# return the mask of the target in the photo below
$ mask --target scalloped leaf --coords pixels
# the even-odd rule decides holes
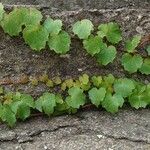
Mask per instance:
[[[100,86],[102,82],[102,77],[100,76],[92,76],[91,80],[94,86],[99,87],[100,87]]]
[[[123,79],[119,79],[115,81],[114,86],[114,90],[116,93],[116,94],[120,95],[125,98],[131,95],[133,91],[135,88],[134,82],[132,80],[125,78]]]
[[[40,51],[40,50],[45,48],[46,44],[46,43],[48,40],[49,34],[47,30],[41,25],[29,25],[31,26],[27,26],[23,31],[23,37],[25,41],[33,50]]]
[[[105,42],[104,44],[101,38],[97,36],[93,37],[95,36],[90,36],[89,38],[83,41],[83,45],[85,49],[86,49],[89,54],[93,56],[98,53],[103,49],[106,47],[106,46]]]
[[[82,19],[84,20],[78,21],[73,25],[73,31],[75,35],[76,35],[81,39],[87,39],[93,30],[94,30],[93,25],[91,21],[86,19]]]
[[[128,73],[133,73],[137,72],[138,69],[141,68],[143,61],[143,59],[140,55],[136,54],[138,55],[133,55],[133,56],[127,53],[123,55],[121,61],[122,65],[126,71],[130,72]]]
[[[68,92],[69,96],[66,98],[66,102],[68,105],[69,106],[73,108],[79,108],[79,107],[84,105],[86,101],[85,96],[82,89],[81,89],[77,87],[73,87],[69,89]]]
[[[56,105],[56,96],[55,95],[51,93],[46,92],[44,93],[43,94],[43,95],[35,101],[35,105],[36,109],[40,111],[40,112],[44,112],[45,114],[50,115],[54,112],[54,108]]]
[[[41,22],[43,17],[40,11],[35,8],[29,8],[28,7],[27,12],[25,16],[24,23],[25,26],[32,25],[36,25],[41,23],[39,22]]]
[[[62,21],[58,19],[54,20],[50,18],[47,18],[44,23],[44,27],[47,29],[51,36],[52,35],[54,34],[54,35],[59,33],[61,31],[62,27]]]
[[[121,32],[120,28],[118,24],[114,22],[112,22],[108,23],[99,25],[98,29],[99,29],[98,33],[97,33],[99,37],[104,38],[102,37],[106,37],[109,42],[113,44],[115,44],[119,43],[122,39]]]
[[[4,18],[1,23],[3,29],[5,33],[7,33],[11,36],[18,36],[19,34],[22,30],[23,25],[27,26],[30,25],[34,25],[39,24],[42,19],[42,17],[41,12],[34,8],[28,8],[30,9],[24,8],[13,8],[15,9],[8,14],[6,14],[5,13]]]
[[[114,58],[115,59],[117,52],[115,47],[114,46],[110,46],[108,47],[107,47],[101,50],[96,56],[97,61],[101,64],[106,66],[107,65],[112,62],[113,62]]]
[[[149,75],[150,73],[150,58],[146,58],[145,60],[144,58],[144,61],[140,69],[138,70],[143,74]]]
[[[137,109],[142,108],[144,108],[149,104],[150,100],[150,92],[149,88],[146,87],[148,86],[139,86],[138,89],[135,90],[133,94],[129,97],[129,100],[128,100],[131,106]]]
[[[16,117],[14,112],[12,111],[10,106],[8,105],[3,105],[3,108],[1,116],[2,121],[6,122],[8,125],[8,126],[13,127],[15,125],[16,121]]]
[[[3,7],[2,3],[0,3],[0,22],[3,18],[5,10],[4,12],[4,5]]]
[[[83,74],[83,75],[79,77],[79,82],[80,80],[81,84],[87,85],[89,82],[89,76],[87,74]]]
[[[93,88],[88,92],[89,96],[90,99],[92,104],[93,104],[97,107],[99,107],[99,106],[104,99],[105,98],[106,90],[106,89],[102,87],[98,89],[97,88]]]
[[[118,112],[119,107],[122,107],[124,102],[124,100],[122,96],[117,94],[112,95],[111,93],[107,93],[104,100],[102,102],[102,107],[104,108],[109,112],[114,113]]]
[[[14,10],[8,14],[6,14],[5,13],[4,18],[1,23],[3,29],[5,33],[7,33],[11,36],[18,36],[19,34],[22,30],[22,26],[24,25],[24,21],[27,13],[27,9],[25,8],[14,8]]]
[[[64,31],[60,32],[59,34],[51,36],[50,37],[48,41],[48,44],[51,50],[53,50],[57,53],[63,54],[67,53],[70,49],[71,39],[68,33]]]
[[[141,38],[141,36],[139,35],[134,36],[131,40],[129,40],[127,41],[125,45],[125,50],[129,53],[134,53],[135,52],[135,48],[139,45]]]
[[[147,52],[150,57],[150,44],[146,49]]]

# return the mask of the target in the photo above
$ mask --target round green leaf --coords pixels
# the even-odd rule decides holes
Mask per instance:
[[[5,33],[7,33],[11,36],[18,36],[19,34],[22,30],[23,25],[27,26],[30,25],[35,25],[39,24],[42,19],[42,17],[41,12],[34,8],[28,8],[30,9],[24,8],[16,8],[8,14],[6,14],[5,13],[4,18],[1,23],[3,29]]]
[[[149,104],[150,100],[150,89],[145,86],[139,86],[137,90],[135,90],[133,94],[129,97],[129,100],[128,100],[131,106],[137,109],[140,108],[144,108]]]
[[[138,54],[133,56],[127,53],[123,55],[121,60],[122,66],[123,64],[124,69],[130,73],[138,72],[136,71],[140,68],[141,68],[143,62],[143,58],[139,55]]]
[[[108,41],[112,43],[112,44],[116,44],[122,40],[121,33],[121,31],[118,24],[113,22],[109,22],[111,23],[103,24],[99,25],[98,29],[101,31],[98,32],[98,36],[102,37],[106,37]]]
[[[28,8],[27,11],[26,15],[25,13],[24,24],[25,26],[32,25],[36,25],[41,23],[39,22],[41,22],[43,17],[40,11],[35,8]]]
[[[124,100],[122,96],[117,94],[112,95],[111,93],[107,93],[104,100],[102,102],[102,107],[104,108],[109,112],[114,113],[118,112],[119,107],[122,107],[124,102]]]
[[[93,25],[91,21],[86,19],[83,19],[83,20],[76,22],[73,26],[73,30],[74,34],[75,34],[81,39],[87,39],[89,35],[90,35],[92,30],[94,30],[93,27]]]
[[[93,56],[98,53],[104,48],[106,47],[106,46],[105,42],[104,44],[101,38],[97,36],[93,37],[95,36],[90,36],[89,38],[83,41],[84,48],[88,51],[87,52]]]
[[[51,35],[56,34],[57,34],[61,31],[62,25],[62,21],[58,19],[56,20],[50,19],[52,18],[47,18],[44,23],[44,26],[48,31]]]
[[[134,82],[132,80],[125,78],[123,79],[119,79],[115,81],[114,86],[114,90],[116,93],[116,94],[120,95],[125,98],[126,97],[132,94],[132,92],[135,88]]]
[[[64,54],[69,51],[70,47],[71,41],[70,37],[68,33],[64,31],[60,32],[60,33],[56,35],[50,36],[48,43],[48,44],[50,48],[51,49],[55,51],[57,53]]]
[[[92,103],[93,104],[97,107],[98,107],[105,97],[106,91],[106,89],[102,87],[103,88],[96,89],[98,88],[93,88],[87,93],[89,93],[89,97]]]
[[[43,26],[39,25],[29,25],[31,26],[27,26],[23,31],[23,37],[25,41],[33,50],[39,51],[44,48],[45,48],[46,44],[46,43],[48,40],[48,36],[49,36],[48,32]]]
[[[13,111],[12,111],[10,106],[8,105],[3,105],[2,116],[1,114],[1,119],[5,122],[11,127],[13,127],[15,125],[16,121],[16,117]]]
[[[148,58],[146,59],[144,59],[144,61],[140,69],[138,70],[143,74],[149,75],[150,73],[150,59]]]
[[[41,96],[41,97],[36,100],[35,105],[36,109],[40,111],[40,112],[44,111],[45,114],[49,115],[53,113],[54,112],[54,108],[56,105],[56,96],[53,94],[47,92],[45,93]]]
[[[147,52],[150,57],[150,44],[146,49]]]
[[[68,90],[69,95],[66,99],[66,103],[73,108],[79,108],[79,107],[84,105],[86,101],[85,96],[82,89],[81,89],[77,87],[73,87]]]
[[[115,59],[117,52],[116,53],[116,48],[114,46],[110,46],[108,47],[107,47],[101,50],[96,56],[98,62],[103,65],[106,65],[112,62],[113,62],[114,58]]]
[[[133,53],[134,52],[136,47],[137,47],[140,42],[141,38],[141,36],[137,35],[135,36],[130,40],[127,41],[125,45],[125,50],[130,53]]]
[[[82,84],[87,85],[89,82],[89,76],[87,74],[83,74],[83,75],[79,77],[79,80]]]
[[[8,14],[5,14],[3,19],[1,23],[3,29],[5,33],[7,33],[11,36],[18,36],[19,34],[22,30],[22,26],[24,25],[24,21],[27,13],[29,11],[25,8],[15,8],[13,11]]]
[[[3,7],[2,3],[0,3],[0,22],[3,18],[3,16],[5,11],[4,10],[4,5]]]

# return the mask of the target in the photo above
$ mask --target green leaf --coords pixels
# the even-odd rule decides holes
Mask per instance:
[[[2,3],[0,3],[0,22],[3,18],[3,16],[5,11],[4,10],[4,5],[3,7]]]
[[[135,48],[139,45],[141,38],[141,36],[137,35],[135,36],[130,40],[127,41],[125,45],[125,49],[128,53],[132,53],[135,52]]]
[[[149,58],[145,58],[147,59],[144,59],[144,61],[140,69],[138,70],[143,74],[149,75],[150,73],[150,59]]]
[[[32,108],[34,108],[34,100],[32,96],[28,94],[21,94],[21,99],[20,97],[21,101],[23,101],[24,104]]]
[[[129,100],[128,100],[131,106],[137,109],[140,108],[145,108],[149,103],[147,102],[150,102],[150,89],[146,89],[148,88],[145,86],[139,86],[138,89],[135,90],[133,94],[129,97]]]
[[[60,32],[60,33],[56,35],[50,36],[48,43],[48,44],[50,48],[51,49],[55,51],[57,53],[64,54],[69,51],[71,42],[71,39],[68,33],[64,31]]]
[[[101,85],[102,81],[102,77],[100,76],[92,76],[91,80],[94,86],[99,87]]]
[[[31,26],[27,26],[23,31],[23,37],[26,43],[34,50],[39,51],[44,48],[45,48],[46,44],[46,43],[48,40],[48,36],[49,36],[48,32],[43,26],[39,25],[29,25]]]
[[[62,25],[62,21],[58,19],[54,20],[50,18],[47,18],[44,23],[44,27],[47,29],[50,34],[50,35],[54,35],[59,33],[61,31]]]
[[[1,102],[0,103],[0,121],[1,121],[3,113],[3,106]]]
[[[87,85],[89,82],[89,76],[87,74],[83,74],[83,75],[79,77],[79,80],[82,84]]]
[[[140,68],[141,68],[143,61],[143,59],[140,55],[136,54],[138,55],[133,55],[133,56],[127,53],[123,55],[121,60],[122,66],[123,64],[124,69],[130,73],[138,72],[136,71]]]
[[[84,47],[87,51],[87,52],[93,56],[98,53],[104,48],[106,47],[106,46],[105,42],[104,44],[101,38],[97,36],[93,37],[95,36],[90,36],[89,38],[83,41],[83,45]]]
[[[106,37],[109,42],[113,44],[116,44],[122,40],[121,33],[121,31],[118,24],[113,22],[109,22],[111,23],[103,24],[99,25],[98,29],[101,31],[98,32],[98,36],[104,38],[102,37]]]
[[[21,102],[19,106],[18,104],[17,113],[17,118],[19,118],[24,121],[25,119],[29,117],[31,112],[30,111],[30,107],[25,104],[26,103]]]
[[[18,36],[19,34],[22,30],[23,25],[27,26],[30,25],[35,25],[39,24],[42,19],[42,17],[41,12],[37,10],[34,8],[28,8],[30,9],[24,8],[16,8],[8,14],[6,14],[5,13],[4,18],[1,23],[3,29],[5,33],[7,33],[11,36]]]
[[[18,92],[16,92],[16,93],[13,97],[13,101],[10,105],[11,108],[14,113],[16,114],[17,118],[19,118],[23,120],[24,120],[30,116],[30,108],[34,108],[34,100],[30,95],[26,94],[22,94]]]
[[[91,33],[92,30],[94,30],[93,27],[93,25],[91,21],[86,19],[83,19],[83,20],[76,22],[73,26],[73,31],[76,36],[77,34],[79,38],[82,39],[87,39]]]
[[[104,100],[102,102],[102,107],[104,108],[109,112],[114,113],[118,112],[119,107],[122,107],[124,102],[124,100],[122,96],[117,94],[112,95],[111,93],[107,93]]]
[[[54,112],[54,108],[56,105],[56,96],[53,94],[47,92],[45,93],[41,96],[41,97],[36,100],[38,101],[35,101],[35,105],[36,109],[40,111],[41,112],[45,111],[43,112],[48,115],[49,115],[53,113]]]
[[[108,75],[103,77],[103,80],[101,86],[107,88],[105,89],[111,93],[113,93],[114,89],[113,88],[113,84],[115,81],[115,79],[113,75],[112,74],[108,74]]]
[[[116,48],[113,46],[109,46],[109,47],[102,49],[96,56],[98,62],[103,65],[106,65],[112,62],[113,62],[114,58],[115,59],[117,52],[116,53]]]
[[[146,49],[147,52],[150,57],[150,44]]]
[[[6,123],[11,127],[13,127],[15,125],[16,121],[16,117],[12,110],[11,111],[11,107],[8,105],[3,105],[3,110],[1,118],[4,122],[8,122]]]
[[[106,91],[106,89],[102,87],[103,88],[96,89],[98,88],[93,88],[87,93],[89,93],[89,97],[92,103],[93,104],[97,107],[98,107],[105,97]]]
[[[26,8],[16,8],[8,14],[5,14],[3,19],[1,23],[3,29],[5,33],[7,33],[11,36],[18,36],[19,34],[22,30],[22,26],[24,25],[24,21],[26,16],[27,10]]]
[[[29,8],[28,7],[27,12],[24,19],[24,24],[25,26],[32,25],[37,25],[41,23],[39,22],[41,22],[43,17],[40,11],[35,8]]]
[[[110,85],[112,85],[115,81],[115,77],[111,74],[106,75],[108,76],[104,76],[103,84]]]
[[[81,89],[77,87],[73,87],[69,89],[68,92],[69,95],[66,99],[66,103],[73,108],[79,108],[79,107],[84,105],[86,101],[85,96],[82,89]]]
[[[132,80],[125,78],[123,79],[119,79],[115,81],[114,86],[114,90],[116,93],[116,94],[120,95],[125,98],[132,94],[132,93],[135,88],[134,82]]]

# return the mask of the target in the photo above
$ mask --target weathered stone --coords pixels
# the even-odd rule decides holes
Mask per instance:
[[[10,129],[3,124],[0,124],[0,150],[32,150],[43,150],[48,149],[53,150],[100,150],[98,149],[107,150],[150,150],[150,109],[133,110],[125,108],[121,110],[118,114],[112,115],[103,111],[89,111],[81,112],[73,116],[63,116],[52,118],[36,117],[23,122],[18,123],[14,129]],[[67,56],[60,57],[53,52],[48,50],[48,48],[39,54],[34,52],[26,45],[21,37],[12,38],[5,34],[1,28],[0,33],[0,78],[3,79],[6,77],[12,77],[17,81],[20,75],[25,74],[31,76],[47,73],[51,77],[59,75],[63,78],[76,77],[82,73],[107,75],[105,74],[112,73],[117,77],[127,76],[147,83],[150,81],[150,77],[139,74],[129,75],[120,67],[120,59],[123,49],[122,43],[118,48],[118,56],[114,63],[104,67],[98,65],[95,59],[88,55],[83,48],[81,41],[75,38],[72,38],[71,50]],[[44,16],[49,15],[55,18],[61,18],[63,21],[65,30],[72,34],[70,25],[78,20],[86,18],[92,20],[95,26],[102,22],[117,21],[121,26],[123,33],[123,38],[126,39],[136,34],[140,34],[145,35],[150,33],[150,2],[147,0],[142,1],[138,0],[58,0],[1,0],[7,10],[12,9],[13,5],[28,5],[25,7],[30,7],[31,4],[42,10]],[[35,96],[46,90],[48,90],[45,85],[41,85],[34,87],[28,84],[25,85],[15,84],[4,86],[7,90],[16,90],[20,89],[25,92],[30,93]],[[139,51],[144,55],[143,48]]]
[[[32,149],[41,150],[48,149],[53,150],[68,150],[72,149],[79,150],[79,149],[86,150],[86,149],[93,150],[91,149],[97,150],[101,149],[106,150],[110,149],[117,150],[132,150],[130,149],[137,150],[149,150],[150,146],[150,124],[149,111],[148,109],[138,110],[132,110],[127,108],[120,111],[118,114],[114,115],[101,111],[88,111],[81,112],[73,116],[63,116],[52,118],[46,118],[40,117],[32,118],[25,122],[18,123],[16,127],[12,131],[16,136],[9,138],[11,134],[9,129],[4,125],[0,125],[0,146],[0,150],[4,150],[14,149],[22,147],[22,149],[28,150]],[[24,141],[20,142],[20,139],[24,134],[26,138],[25,137]],[[6,133],[7,137],[1,133],[1,132]],[[28,140],[32,138],[32,141]]]

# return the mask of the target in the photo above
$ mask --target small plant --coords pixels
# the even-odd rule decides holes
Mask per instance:
[[[33,77],[26,80],[32,85],[36,86],[40,83],[44,84],[49,88],[56,88],[63,94],[53,93],[45,91],[41,96],[34,98],[31,95],[19,92],[8,92],[0,86],[0,121],[5,122],[11,127],[13,127],[18,119],[24,120],[31,116],[33,112],[39,112],[51,116],[59,115],[64,113],[73,114],[77,112],[77,110],[89,104],[95,106],[97,109],[102,108],[111,113],[115,113],[126,103],[130,104],[134,109],[150,107],[150,84],[146,84],[127,78],[116,78],[111,74],[104,76],[97,76],[95,75],[91,77],[86,74],[84,74],[75,79],[70,78],[63,81],[59,76],[50,79],[46,73],[37,78]],[[34,8],[15,8],[9,13],[5,12],[2,4],[0,2],[0,24],[4,31],[12,37],[22,35],[26,43],[35,51],[40,51],[48,45],[51,50],[58,54],[65,54],[70,50],[71,38],[67,32],[63,30],[63,26],[62,21],[58,19],[54,20],[49,17],[43,22],[43,17],[40,11]],[[73,34],[83,41],[83,46],[87,52],[93,57],[95,57],[98,63],[105,66],[113,62],[117,54],[116,46],[122,39],[120,27],[117,23],[113,22],[102,24],[99,25],[95,35],[94,36],[95,31],[94,26],[91,21],[87,19],[80,20],[82,21],[77,21],[73,26]],[[150,75],[150,58],[143,58],[138,53],[136,49],[141,41],[141,36],[134,36],[132,39],[127,41],[125,45],[125,49],[126,53],[122,54],[121,63],[125,70],[132,74],[139,71],[143,74]],[[150,47],[148,46],[146,50],[149,57],[150,53]]]
[[[119,26],[115,23],[111,22],[107,24],[103,24],[99,25],[97,34],[95,37],[92,33],[93,29],[93,25],[91,21],[86,19],[85,19],[75,23],[73,26],[73,30],[74,34],[78,36],[79,38],[83,40],[83,45],[86,50],[91,56],[95,56],[99,64],[106,65],[107,65],[112,62],[115,59],[116,55],[117,52],[115,47],[111,45],[108,43],[115,44],[116,44],[122,40],[121,33]],[[106,43],[104,42],[106,37],[107,40]],[[109,44],[110,45],[108,47],[107,44]]]
[[[16,8],[8,14],[4,11],[3,6],[0,2],[0,23],[5,33],[7,33],[11,36],[18,36],[23,33],[23,37],[25,41],[31,48],[32,49],[36,51],[40,51],[45,48],[46,44],[48,43],[49,48],[59,54],[64,54],[69,51],[70,47],[71,40],[69,34],[66,32],[62,30],[62,21],[57,19],[58,20],[54,20],[48,17],[42,25],[41,22],[43,17],[41,13],[41,12],[34,8]]]
[[[55,86],[62,86],[65,82],[68,89],[65,89],[65,93],[66,97],[53,93],[45,92],[38,98],[34,99],[32,96],[18,92],[8,92],[1,88],[0,99],[0,120],[7,123],[11,128],[16,123],[17,119],[24,120],[32,115],[32,110],[36,110],[49,116],[54,115],[58,115],[66,113],[73,114],[71,113],[76,113],[78,109],[87,104],[92,104],[99,109],[99,108],[103,107],[105,109],[109,112],[114,113],[118,112],[118,109],[122,107],[124,103],[129,103],[133,107],[137,109],[140,108],[144,108],[150,105],[150,85],[148,84],[146,85],[137,81],[126,78],[122,78],[118,79],[114,78],[114,76],[110,74],[107,76],[94,76],[90,77],[86,74],[82,74],[78,79],[68,79]],[[88,88],[84,88],[87,86],[88,84]]]
[[[130,40],[127,41],[125,45],[125,51],[128,53],[123,54],[121,61],[122,65],[126,71],[128,71],[130,73],[134,73],[138,71],[138,69],[140,69],[143,63],[143,57],[142,59],[141,55],[137,54],[136,47],[139,45],[141,38],[142,37],[137,35],[135,36]]]

